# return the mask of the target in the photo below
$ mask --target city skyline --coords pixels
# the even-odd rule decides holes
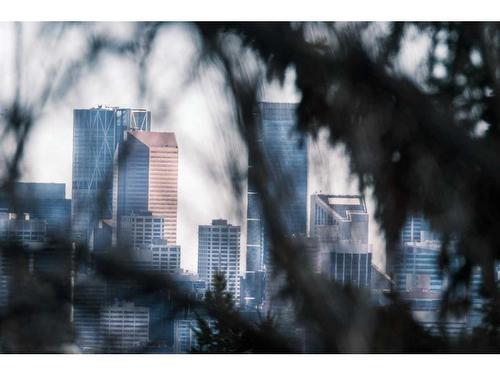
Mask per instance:
[[[144,78],[146,82],[145,92],[141,92],[137,84],[140,72],[130,60],[105,57],[81,80],[72,85],[62,101],[47,106],[32,129],[21,164],[20,181],[66,183],[66,198],[71,198],[72,184],[72,108],[91,108],[99,105],[126,108],[145,108],[151,111],[151,123],[155,131],[175,132],[180,149],[179,162],[178,242],[183,246],[182,268],[192,271],[197,270],[196,239],[197,225],[217,217],[223,217],[242,226],[242,246],[246,247],[246,231],[243,212],[247,201],[235,202],[228,166],[234,163],[240,172],[246,168],[246,148],[235,125],[232,109],[228,103],[224,85],[212,69],[205,70],[193,80],[187,68],[196,57],[197,51],[189,29],[177,23],[158,36]],[[349,173],[349,161],[342,147],[329,148],[327,134],[320,133],[319,142],[311,142],[308,194],[320,191],[337,194],[359,194],[357,180]],[[297,103],[302,98],[296,87],[294,69],[288,69],[283,86],[276,80],[263,84],[260,101]],[[46,50],[34,49],[30,53],[45,59],[48,64],[73,61],[85,39],[84,34],[64,35],[60,42],[61,48],[48,55]],[[1,24],[0,35],[6,43],[0,46],[0,50],[6,58],[0,64],[6,73],[5,85],[10,87],[13,83],[14,60],[13,27],[9,24]],[[371,217],[370,239],[373,244],[375,261],[382,267],[385,263],[384,239],[375,220]],[[98,25],[109,35],[121,39],[133,30],[133,24],[121,23],[103,24]],[[39,24],[25,24],[22,37],[28,41],[37,36]],[[36,82],[25,82],[22,91],[27,98],[38,95]],[[36,66],[26,65],[26,76],[35,74]],[[205,204],[199,205],[192,197],[207,196]],[[375,207],[370,193],[367,198],[368,207]],[[0,102],[7,100],[6,92],[1,92]],[[330,171],[326,174],[318,172],[326,168]],[[243,254],[242,267],[247,263]]]
[[[179,230],[182,234],[178,242],[182,245],[186,238],[192,237],[191,234],[189,236],[184,233],[194,233],[197,223],[190,218],[186,220],[185,214],[180,206],[185,209],[186,204],[182,205],[181,201],[186,196],[186,184],[182,184],[185,177],[182,174],[182,168],[183,152],[181,151],[179,155],[179,162],[181,163],[179,167],[179,219],[178,224]],[[315,144],[310,149],[308,163],[311,167],[308,176],[308,196],[313,193],[311,185],[318,187],[327,187],[331,186],[331,182],[317,182],[314,175],[321,166],[322,161],[331,167],[332,160],[327,161],[323,160],[318,161],[318,159],[325,158],[323,154],[324,150],[320,150],[321,145]],[[207,217],[209,220],[215,217],[225,217],[232,221],[242,225],[242,247],[245,247],[246,241],[246,226],[243,225],[245,216],[235,217],[235,202],[231,202],[229,198],[230,203],[228,207],[222,210],[211,210],[210,213],[206,213],[201,217]],[[183,250],[182,268],[191,271],[195,271],[197,267],[195,261],[194,263],[193,258],[197,258],[196,247],[194,241],[186,241],[192,245],[185,246],[190,254],[186,254]],[[344,181],[339,184],[340,188],[333,189],[338,193],[355,192],[353,181],[349,181],[347,177],[348,182]],[[155,112],[151,111],[152,123],[153,129],[164,128],[166,127],[160,125],[155,128],[154,121]],[[342,159],[341,151],[337,150],[335,152],[334,159]],[[375,259],[379,264],[383,264],[383,253],[379,258]],[[343,169],[347,168],[347,162],[341,160],[340,164]],[[73,185],[70,183],[66,183],[66,196],[68,196],[68,191],[72,191],[67,187]],[[211,181],[212,177],[206,175],[204,181]],[[242,200],[241,205],[241,209],[246,206],[247,202]],[[186,228],[186,221],[192,225],[191,229]],[[370,227],[370,234],[372,238],[374,230]],[[178,142],[186,144],[184,139],[178,140]],[[245,263],[245,256],[243,256],[242,267]],[[186,262],[186,258],[190,258],[191,259]],[[309,212],[309,205],[307,205],[307,209]],[[117,105],[112,107],[120,108]],[[188,151],[191,147],[187,146]],[[312,156],[313,152],[316,156]],[[184,216],[184,220],[180,218]],[[242,252],[246,252],[244,248]],[[323,189],[317,189],[321,191]]]
[[[500,64],[490,58],[500,45],[500,24],[449,22],[97,22],[13,23],[0,25],[0,71],[5,78],[0,95],[4,181],[0,193],[0,352],[150,353],[454,353],[499,351],[500,269],[496,172],[500,117],[495,110],[496,70]]]

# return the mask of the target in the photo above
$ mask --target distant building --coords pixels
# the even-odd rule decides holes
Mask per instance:
[[[113,220],[109,219],[99,220],[93,230],[93,251],[97,253],[106,252],[110,250],[113,244],[112,242],[112,238],[115,226]]]
[[[119,241],[124,245],[133,248],[137,248],[144,245],[148,245],[152,244],[154,240],[163,240],[165,237],[165,219],[162,217],[157,217],[148,212],[137,214],[133,212],[129,215],[121,217],[120,224],[120,229],[121,235]]]
[[[467,314],[467,329],[471,331],[480,325],[484,316],[484,310],[486,299],[481,295],[482,279],[481,268],[477,266],[473,268],[469,290],[469,296],[471,304],[470,308]],[[496,280],[500,280],[498,273],[499,269],[497,265],[496,270],[497,272],[495,276]]]
[[[271,174],[267,183],[284,192],[280,196],[283,202],[275,202],[282,210],[281,214],[287,235],[304,235],[307,230],[307,183],[308,167],[307,146],[297,128],[296,104],[290,103],[269,103],[263,102],[258,105],[256,118],[258,127],[258,142]],[[255,154],[257,150],[249,149],[248,174],[247,238],[247,271],[264,271],[268,260],[268,234],[262,211],[260,195],[256,187],[256,176]]]
[[[197,342],[195,330],[198,326],[197,321],[193,316],[191,319],[176,319],[174,322],[174,353],[189,353],[193,347],[195,347]]]
[[[228,224],[227,220],[217,219],[219,220],[212,220],[212,225],[200,225],[198,232],[198,276],[207,283],[209,290],[213,285],[213,278],[218,273],[222,273],[225,277],[227,284],[227,291],[231,293],[235,301],[239,303],[240,289],[239,284],[240,262],[240,227]]]
[[[136,269],[148,272],[157,272],[174,274],[180,272],[180,261],[181,251],[179,245],[168,245],[165,240],[155,240],[152,244],[140,246],[132,250],[131,259],[133,265]]]
[[[71,221],[71,200],[65,198],[65,184],[61,183],[35,183],[17,182],[13,184],[11,194],[5,190],[0,191],[0,212],[9,213],[16,213],[19,215],[26,213],[30,215],[31,219],[45,220],[47,224],[47,237],[70,241],[69,237]]]
[[[440,240],[438,235],[430,230],[429,222],[425,220],[423,216],[419,214],[410,215],[406,221],[401,231],[401,244],[412,242],[438,241]]]
[[[0,306],[6,307],[18,294],[18,280],[25,280],[27,275],[34,278],[43,277],[52,280],[57,279],[58,292],[71,293],[71,276],[73,268],[73,256],[72,249],[66,244],[54,243],[47,247],[47,220],[33,218],[27,213],[23,214],[11,213],[0,213]],[[67,306],[61,306],[60,312],[67,310]]]
[[[371,284],[372,256],[371,249],[368,243],[368,233],[369,217],[363,197],[358,195],[335,195],[315,194],[311,196],[310,229],[312,238],[316,239],[319,250],[317,265],[323,274],[328,275],[331,279],[341,283],[368,288]]]
[[[75,317],[74,324],[77,335],[77,343],[84,353],[115,353],[142,352],[149,341],[149,308],[137,306],[132,303],[127,303],[117,302],[111,305],[105,305],[95,311],[79,308],[75,309]]]
[[[435,240],[426,240],[428,241],[408,242],[403,243],[397,255],[393,269],[395,289],[409,305],[415,319],[424,327],[430,331],[437,334],[443,330],[452,335],[460,334],[466,327],[466,317],[447,317],[441,320],[440,315],[441,302],[446,284],[446,277],[442,273],[439,267],[439,259],[441,243]],[[421,230],[416,238],[421,239],[430,237]]]
[[[449,334],[458,334],[465,329],[470,332],[480,324],[484,315],[483,310],[486,299],[481,295],[482,280],[481,269],[478,265],[473,268],[470,283],[464,290],[457,290],[470,300],[471,306],[465,315],[457,317],[447,317],[443,320],[439,316],[443,294],[448,285],[449,274],[442,272],[439,266],[439,257],[442,244],[437,233],[432,232],[428,221],[421,215],[410,215],[402,228],[400,249],[392,267],[396,289],[410,305],[416,319],[424,326],[437,333],[439,327],[444,328]],[[450,256],[450,265],[452,269],[460,264],[460,257],[454,253],[454,244],[452,240]],[[497,271],[496,279],[499,280]]]
[[[348,240],[357,243],[368,244],[368,226],[369,218],[364,199],[361,195],[337,195],[315,194],[311,196],[311,236],[315,238],[325,238],[329,236],[335,239],[344,240]]]
[[[20,215],[16,213],[0,213],[0,241],[4,242],[14,242],[26,249],[38,249],[42,247],[45,242],[47,234],[47,224],[46,220],[32,219],[28,213]]]
[[[198,343],[197,338],[196,331],[199,327],[198,325],[198,321],[195,315],[190,313],[180,316],[174,320],[174,344],[173,349],[174,353],[190,353],[192,349],[196,348]],[[211,329],[215,329],[214,321],[210,319],[206,319],[208,324]]]
[[[121,234],[119,242],[123,250],[129,249],[132,258],[131,260],[136,268],[146,271],[151,271],[171,273],[180,273],[180,245],[169,244],[165,238],[165,219],[162,217],[156,217],[148,213],[138,215],[133,213],[129,216],[123,216],[121,219],[120,230]]]
[[[163,237],[170,244],[176,244],[177,236],[177,203],[178,181],[178,147],[174,133],[142,131],[130,131],[126,133],[126,138],[120,151],[118,174],[117,211],[118,221],[135,213],[148,212],[154,217],[162,217],[164,226]]]
[[[198,275],[184,272],[185,273],[178,273],[175,277],[176,284],[180,291],[186,294],[190,297],[196,300],[202,300],[204,297],[207,290],[207,282],[200,279]]]
[[[33,251],[43,249],[46,239],[47,225],[45,220],[34,219],[30,219],[29,214],[4,213],[0,213],[0,306],[8,305],[9,295],[15,291],[15,276],[21,273],[29,273],[33,272]]]
[[[240,306],[247,310],[251,310],[260,309],[262,304],[264,301],[264,294],[266,277],[266,273],[263,271],[246,271],[243,276],[240,277]]]
[[[90,246],[91,251],[94,246],[94,230],[99,220],[112,219],[113,215],[113,192],[115,185],[113,170],[117,149],[124,139],[124,135],[127,130],[136,130],[149,131],[151,127],[151,114],[148,110],[100,106],[90,109],[74,109],[73,114],[73,167],[72,200],[72,229],[74,241]]]
[[[293,103],[280,103],[260,102],[257,107],[255,116],[257,133],[257,148],[250,147],[248,151],[248,178],[247,211],[246,272],[251,272],[244,277],[245,298],[247,302],[251,302],[250,308],[269,305],[270,299],[274,298],[271,293],[279,288],[272,277],[265,277],[264,272],[270,276],[272,270],[270,248],[269,228],[264,215],[260,193],[257,187],[259,167],[256,156],[260,153],[269,173],[265,181],[261,181],[274,193],[273,201],[279,209],[278,214],[286,236],[304,236],[307,231],[307,192],[308,158],[307,142],[299,132],[296,112],[297,104]],[[256,285],[250,285],[254,280]]]
[[[393,282],[389,275],[384,272],[378,267],[372,263],[371,278],[371,285],[370,287],[372,300],[376,305],[381,306],[390,304],[391,301],[386,297],[388,293],[392,292],[393,288]]]

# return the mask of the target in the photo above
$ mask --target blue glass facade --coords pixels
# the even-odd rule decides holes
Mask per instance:
[[[280,205],[281,210],[280,215],[284,220],[285,228],[288,234],[305,234],[307,229],[307,177],[308,173],[307,146],[297,129],[296,105],[289,103],[259,103],[258,120],[259,142],[264,156],[269,166],[271,174],[269,183],[275,185],[270,188],[281,189],[286,186],[285,194],[279,196],[282,198]],[[265,224],[263,220],[262,209],[259,194],[256,190],[254,183],[256,166],[254,165],[252,150],[249,150],[248,200],[247,217],[247,271],[260,271],[266,268],[268,249],[268,243]]]
[[[113,164],[117,147],[123,140],[125,131],[130,129],[145,130],[149,131],[151,124],[151,115],[149,111],[111,107],[99,107],[90,109],[74,109],[73,138],[73,158],[72,227],[74,239],[79,242],[87,244],[93,249],[93,238],[94,228],[100,220],[113,218]]]
[[[32,183],[16,182],[13,189],[15,197],[11,197],[5,192],[0,192],[0,212],[6,212],[29,213],[31,218],[45,220],[47,224],[47,236],[68,240],[67,236],[70,231],[71,219],[71,200],[65,198],[65,183]]]
[[[439,256],[439,245],[437,244],[431,247],[406,245],[402,247],[397,259],[394,273],[396,290],[399,292],[410,292],[414,290],[420,290],[424,292],[428,292],[441,293],[443,285],[443,279],[438,266]]]
[[[422,242],[422,231],[429,231],[429,226],[421,215],[411,215],[403,227],[401,234],[401,243],[412,242]]]

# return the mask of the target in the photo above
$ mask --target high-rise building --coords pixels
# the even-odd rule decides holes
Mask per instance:
[[[150,244],[137,247],[132,250],[132,261],[135,268],[145,271],[175,274],[180,272],[180,260],[181,254],[179,245],[169,245],[165,240],[159,239],[161,240],[155,240]]]
[[[37,250],[42,250],[46,240],[47,225],[45,220],[34,219],[30,219],[29,214],[19,215],[15,213],[0,213],[0,308],[8,305],[9,295],[15,292],[15,281],[16,275],[22,276],[22,273],[28,273],[33,272],[33,253]]]
[[[449,274],[441,271],[439,264],[441,242],[436,234],[431,232],[429,222],[421,215],[410,215],[402,229],[399,249],[389,265],[392,272],[395,290],[400,294],[401,298],[407,302],[416,321],[432,333],[438,334],[444,329],[448,335],[456,335],[462,332],[467,326],[467,315],[441,317],[441,303],[448,281]],[[458,260],[452,250],[450,267],[456,267]],[[453,248],[453,241],[450,246]]]
[[[98,106],[97,108],[85,109],[75,109],[73,113],[73,160],[72,205],[72,232],[75,241],[88,245],[92,250],[94,245],[94,230],[99,220],[112,219],[113,213],[113,189],[115,184],[113,172],[114,162],[117,158],[116,152],[119,144],[123,141],[125,131],[130,130],[136,130],[149,131],[151,127],[151,115],[149,111],[141,109],[136,109]]]
[[[275,103],[263,102],[258,104],[256,114],[257,144],[258,149],[249,148],[248,173],[247,212],[246,270],[249,274],[244,277],[245,300],[250,309],[263,307],[265,297],[270,300],[271,290],[279,289],[277,285],[270,286],[277,280],[265,275],[271,273],[269,229],[264,216],[261,197],[257,188],[259,172],[256,155],[260,154],[266,169],[269,173],[265,182],[270,191],[274,192],[274,199],[285,235],[292,236],[304,236],[307,231],[307,189],[308,161],[307,144],[298,130],[296,111],[297,105],[293,103]]]
[[[354,242],[368,244],[368,225],[369,219],[364,198],[358,195],[336,195],[314,194],[311,197],[311,216],[310,220],[311,224],[311,236],[317,238],[332,236],[336,237],[340,240],[348,240]]]
[[[175,280],[176,284],[180,291],[181,291],[190,297],[196,300],[201,300],[204,298],[207,288],[207,283],[203,280],[201,280],[197,274],[183,272],[175,275]]]
[[[416,242],[439,241],[439,236],[435,233],[430,230],[430,226],[428,221],[424,219],[423,215],[410,215],[404,225],[401,231],[401,243]]]
[[[178,148],[174,133],[159,132],[129,131],[126,135],[126,139],[120,151],[120,160],[118,170],[118,195],[117,214],[119,223],[122,217],[147,212],[153,216],[163,218],[164,227],[163,234],[165,240],[170,244],[176,244],[177,230],[177,203],[178,181]]]
[[[129,215],[121,217],[120,222],[120,231],[121,233],[119,241],[120,244],[133,248],[137,248],[146,245],[152,244],[154,240],[161,240],[165,238],[165,219],[162,217],[157,217],[150,214],[152,213],[145,212],[147,213],[140,214],[132,213]]]
[[[92,311],[81,308],[75,309],[75,317],[74,324],[77,336],[77,344],[84,353],[115,353],[142,352],[149,341],[149,308],[138,306],[132,303],[116,302],[114,304],[102,306],[98,311]]]
[[[9,306],[14,309],[18,308],[17,303],[26,303],[23,300],[19,301],[16,297],[26,292],[25,280],[29,274],[29,279],[42,280],[46,291],[53,287],[59,293],[71,294],[71,277],[73,266],[73,255],[72,250],[67,244],[57,243],[47,243],[47,220],[33,218],[27,213],[20,215],[16,213],[5,213],[0,213],[0,309]],[[59,309],[62,319],[70,319],[69,306],[62,304]]]
[[[472,272],[469,290],[469,295],[471,305],[467,314],[467,328],[470,332],[475,328],[481,324],[484,317],[484,309],[486,300],[481,293],[482,281],[481,267],[477,266],[472,268]],[[497,265],[496,270],[495,280],[500,280],[498,273],[499,269]]]
[[[12,195],[5,191],[0,191],[0,212],[22,214],[26,213],[30,215],[31,219],[36,219],[45,220],[47,224],[47,236],[50,238],[56,238],[60,240],[69,240],[70,227],[71,223],[71,200],[65,198],[65,184],[61,183],[35,183],[15,182],[12,188]]]
[[[283,199],[279,204],[280,212],[286,232],[290,235],[304,235],[307,230],[307,181],[308,169],[307,146],[297,128],[296,104],[288,103],[259,103],[257,116],[258,144],[271,173],[271,177],[267,183],[273,184],[271,190],[280,189],[287,193],[279,196]],[[262,212],[261,201],[259,194],[256,188],[256,171],[258,167],[255,163],[255,150],[249,149],[248,176],[247,236],[247,271],[264,271],[268,250],[268,235]]]
[[[195,316],[191,316],[190,318],[176,319],[174,321],[174,347],[173,349],[174,353],[188,353],[196,346],[197,340],[195,331],[198,327],[197,321]]]
[[[266,275],[265,271],[247,271],[240,278],[240,306],[249,310],[254,310],[263,301],[264,297],[265,284],[266,278],[265,280]]]
[[[177,317],[174,321],[174,338],[173,353],[188,353],[197,346],[198,342],[197,338],[196,331],[199,328],[198,323],[197,316],[191,313],[187,313],[182,316]],[[215,324],[214,320],[206,319],[208,325],[211,329],[215,329]]]
[[[129,216],[122,216],[120,226],[121,234],[119,242],[123,249],[127,248],[130,250],[132,259],[130,259],[134,266],[141,270],[150,271],[172,273],[180,273],[180,245],[170,244],[164,238],[165,224],[164,226],[165,219],[162,217],[156,217],[149,214],[141,215],[132,214]]]
[[[455,317],[449,316],[442,320],[440,316],[441,301],[446,283],[446,277],[441,272],[439,265],[439,258],[441,243],[437,241],[421,241],[417,242],[407,242],[403,244],[398,252],[394,268],[394,280],[396,290],[409,305],[414,318],[424,327],[437,334],[442,327],[449,335],[458,334],[466,328],[466,316]]]
[[[235,301],[239,302],[240,246],[240,227],[228,224],[227,220],[217,219],[219,220],[212,220],[212,225],[200,225],[198,233],[198,276],[207,283],[209,289],[213,287],[213,277],[218,273],[224,274],[227,284],[226,290],[231,293]]]
[[[46,220],[36,219],[32,219],[28,213],[19,216],[17,213],[0,213],[0,240],[2,243],[9,242],[15,242],[26,249],[37,249],[42,247],[46,239],[47,229],[47,224]]]
[[[311,208],[310,217],[311,236],[318,240],[319,254],[319,265],[321,272],[327,275],[333,280],[344,284],[348,284],[360,287],[369,287],[371,283],[372,257],[371,249],[368,243],[368,233],[369,217],[363,197],[358,195],[336,195],[314,194],[311,198]]]

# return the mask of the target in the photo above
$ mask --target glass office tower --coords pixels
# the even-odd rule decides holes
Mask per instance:
[[[394,285],[401,298],[407,302],[414,317],[419,324],[428,329],[431,333],[439,334],[442,328],[450,335],[458,335],[466,328],[467,320],[467,315],[454,316],[450,315],[443,318],[440,317],[441,301],[448,282],[449,274],[442,272],[439,266],[441,243],[437,234],[430,231],[429,222],[421,215],[410,215],[401,231],[401,244],[396,254],[392,268],[394,276]],[[452,249],[450,267],[457,267],[459,259]]]
[[[257,121],[259,136],[258,142],[269,167],[271,174],[269,183],[276,184],[276,188],[286,187],[288,193],[280,203],[280,216],[285,219],[285,228],[288,234],[305,234],[307,229],[307,177],[308,173],[307,154],[307,146],[297,129],[296,104],[288,103],[269,103],[263,102],[258,105]],[[249,154],[248,177],[247,235],[247,271],[261,271],[265,269],[268,249],[266,229],[263,220],[260,198],[255,186],[255,178],[254,151],[250,149]]]
[[[151,127],[151,115],[149,111],[141,109],[136,109],[98,106],[90,109],[75,109],[73,115],[74,119],[73,128],[73,178],[72,201],[72,227],[74,240],[87,245],[93,250],[94,230],[99,221],[112,218],[113,178],[113,161],[115,160],[117,147],[123,140],[125,130],[142,130],[149,131]]]

